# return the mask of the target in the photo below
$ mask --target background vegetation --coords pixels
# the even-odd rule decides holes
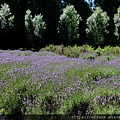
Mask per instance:
[[[50,44],[56,44],[54,45],[62,44],[66,45],[66,38],[67,40],[67,46],[70,45],[76,45],[74,44],[81,45],[86,44],[94,46],[98,46],[98,42],[99,43],[100,46],[110,45],[114,46],[119,45],[119,31],[117,26],[117,22],[119,18],[119,10],[117,11],[119,7],[120,1],[118,0],[114,0],[114,2],[111,0],[101,0],[103,1],[95,0],[94,1],[88,0],[88,4],[85,0],[52,0],[45,0],[47,1],[41,0],[42,1],[36,0],[16,0],[12,1],[8,0],[1,0],[0,2],[1,6],[0,13],[0,24],[1,22],[0,31],[0,48],[3,49],[10,49],[25,48],[29,49],[33,48],[38,49]],[[99,6],[101,10],[101,17],[96,18],[94,22],[99,30],[99,31],[97,30],[94,36],[99,34],[100,38],[101,38],[103,42],[98,41],[102,41],[100,39],[95,42],[96,37],[91,36],[91,32],[88,37],[88,29],[90,29],[91,22],[89,21],[93,21],[94,17],[91,17],[100,12],[100,10],[96,10]],[[31,31],[28,36],[28,30],[26,30],[25,23],[25,19],[26,21],[25,15],[27,10],[30,10],[31,12],[32,19],[36,20],[36,24],[34,20],[34,25],[37,24],[37,26],[33,26],[35,31]],[[62,18],[62,22],[60,16],[63,16],[64,12],[62,10],[67,11],[67,6],[71,6],[73,5],[73,9],[75,9],[77,15],[81,17],[82,20],[74,22],[72,29],[71,27],[70,27],[73,22],[73,20],[75,20],[75,17],[71,18],[69,14],[67,14],[66,18]],[[67,20],[66,28],[69,28],[70,33],[69,31],[66,35],[66,30],[63,31],[62,34],[63,35],[59,34],[59,28],[58,30],[60,23],[61,20],[62,24],[65,19]],[[41,32],[41,25],[39,21],[41,19],[40,16],[42,16],[42,20],[45,25],[46,26],[42,25],[45,27],[44,32]],[[77,30],[77,37],[75,37],[76,35],[71,31],[73,28],[74,32]],[[101,30],[102,31],[101,33],[99,27],[103,26]],[[5,26],[3,30],[3,27],[3,23],[5,23]],[[92,29],[96,26],[93,25],[91,29]],[[9,10],[9,14],[5,12]],[[31,28],[32,30],[32,25],[29,29],[29,32]],[[106,16],[105,18],[104,15],[103,15],[105,12]],[[68,13],[70,12],[70,9],[68,9]],[[4,3],[6,3],[6,6],[4,6]],[[30,40],[30,34],[32,38]],[[72,36],[69,39],[68,36]],[[61,30],[62,28],[63,30],[63,24],[62,26]]]

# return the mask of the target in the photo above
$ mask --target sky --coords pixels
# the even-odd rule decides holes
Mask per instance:
[[[90,0],[84,0],[87,1],[89,3],[88,1]],[[94,3],[94,0],[91,1]],[[93,5],[94,7],[94,4]]]
[[[88,3],[88,0],[84,0],[87,1]],[[95,0],[91,0],[93,1]]]

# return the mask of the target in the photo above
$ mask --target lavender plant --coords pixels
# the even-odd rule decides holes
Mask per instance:
[[[107,114],[119,114],[120,101],[119,100],[120,96],[119,92],[120,88],[120,76],[119,72],[120,68],[120,57],[118,56],[108,61],[101,59],[95,59],[94,61],[85,59],[81,57],[77,58],[72,58],[64,56],[57,55],[54,53],[45,51],[35,52],[15,50],[11,54],[9,50],[5,50],[0,53],[0,110],[0,114],[50,114],[48,115],[55,114],[61,114],[82,115],[103,114],[103,112]],[[24,54],[27,52],[31,53],[28,55]],[[22,56],[18,56],[19,53]]]

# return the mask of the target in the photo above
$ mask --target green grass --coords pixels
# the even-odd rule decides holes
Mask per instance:
[[[111,114],[109,115],[116,114],[120,114],[120,109],[119,111],[120,103],[120,99],[119,101],[120,95],[119,90],[117,89],[112,88],[110,89],[105,88],[105,87],[100,86],[93,90],[94,91],[89,92],[84,88],[82,88],[69,98],[68,100],[64,101],[64,108],[65,109],[61,108],[58,110],[58,114],[68,114],[77,116],[78,115],[96,115],[96,114],[98,115],[105,114],[103,115],[108,114],[106,115]]]
[[[11,64],[4,64],[0,65],[0,80],[3,80],[8,79],[7,71],[8,73],[9,71],[14,69],[15,68],[25,68],[29,66],[29,63],[25,63],[27,64],[13,64],[15,65]]]
[[[106,78],[117,75],[119,75],[119,70],[116,69],[116,68],[109,66],[92,66],[94,67],[88,66],[87,68],[85,67],[80,68],[82,69],[73,68],[69,70],[65,73],[66,75],[66,77],[70,77],[75,76],[81,79],[82,79],[83,82],[88,82],[93,80],[98,81],[99,79]]]
[[[92,80],[96,82],[104,78],[106,79],[111,77],[114,76],[119,76],[120,74],[119,70],[114,67],[110,66],[101,65],[91,66],[93,65],[86,66],[82,65],[81,69],[75,68],[76,67],[69,69],[65,74],[64,72],[63,77],[65,77],[65,81],[63,78],[62,84],[59,88],[56,83],[48,81],[45,84],[42,80],[36,81],[29,79],[33,76],[30,74],[24,75],[20,77],[13,78],[8,75],[7,72],[14,71],[15,68],[19,69],[21,68],[25,69],[25,68],[29,67],[29,62],[25,64],[4,64],[0,65],[0,80],[6,80],[4,86],[1,90],[3,94],[0,94],[0,114],[12,114],[16,112],[18,112],[15,114],[61,114],[80,115],[84,115],[107,114],[120,114],[120,93],[118,88],[109,88],[109,89],[103,85],[96,86],[93,84],[91,84]],[[65,52],[64,51],[64,55],[71,57],[77,57],[81,55],[83,59],[87,59],[98,60],[102,61],[102,63],[112,60],[118,56],[120,48],[116,47],[105,47],[104,49],[98,48],[95,50],[90,46],[86,46],[80,47],[76,46],[72,47],[69,46]],[[73,84],[75,83],[74,78],[75,80],[75,76],[78,81],[83,82],[79,89],[78,88],[75,92],[71,93],[67,99],[64,98],[64,99],[60,97],[64,89],[68,89],[69,87],[74,88]],[[59,67],[60,66],[69,65],[72,63],[68,62],[70,63],[63,63],[65,64],[60,63],[56,65],[56,62],[53,66],[53,68],[50,72],[51,74],[56,71]],[[31,52],[25,52],[24,54],[20,53],[19,52],[18,56],[21,55],[27,56],[25,55],[31,55]],[[46,49],[50,49],[53,51],[57,49],[57,47],[55,47],[51,45],[51,46]],[[42,56],[47,55],[47,53],[42,53],[42,51],[40,51],[39,55]],[[88,52],[89,53],[84,55],[84,51]],[[100,52],[100,56],[98,55],[97,57],[98,52]],[[85,86],[84,83],[88,85],[88,87]],[[15,54],[12,52],[10,52],[10,54]],[[48,66],[48,69],[50,64],[46,67],[46,70]],[[82,52],[79,54],[80,49]],[[51,55],[55,55],[53,54],[51,53]],[[38,85],[41,84],[41,86]],[[28,100],[29,102],[26,101]],[[37,100],[35,101],[32,100]],[[28,108],[27,110],[25,109]],[[22,109],[23,111],[20,110]]]

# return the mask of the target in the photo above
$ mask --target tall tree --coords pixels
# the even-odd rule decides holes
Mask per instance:
[[[115,32],[114,33],[117,38],[118,42],[119,45],[120,43],[120,7],[119,7],[116,14],[114,16],[114,20],[115,28]]]
[[[94,3],[97,8],[98,6],[102,8],[103,10],[107,12],[107,14],[110,18],[109,25],[108,30],[109,28],[109,32],[108,43],[105,44],[117,45],[117,40],[115,38],[114,33],[115,25],[114,27],[114,22],[113,17],[114,19],[114,14],[117,13],[117,8],[118,8],[120,4],[120,0],[94,0]]]
[[[96,47],[97,44],[97,46],[105,43],[106,37],[106,35],[110,32],[108,32],[107,28],[109,24],[108,25],[109,18],[106,13],[107,12],[103,12],[103,10],[99,7],[97,7],[97,8],[94,12],[87,20],[87,24],[88,28],[86,29],[86,33],[88,37],[92,40],[94,41],[92,41]]]
[[[64,0],[64,4],[67,5],[69,4],[74,5],[75,8],[78,13],[82,18],[81,24],[79,25],[80,39],[82,40],[77,39],[79,40],[74,41],[74,43],[79,45],[84,44],[87,42],[88,42],[86,36],[86,31],[85,30],[87,26],[86,25],[86,21],[88,17],[92,14],[92,8],[91,10],[90,5],[85,1],[87,0]]]
[[[6,45],[7,47],[9,36],[10,38],[11,27],[12,29],[14,25],[13,21],[14,23],[14,15],[12,15],[12,13],[10,11],[9,5],[5,3],[3,4],[1,4],[0,13],[0,47],[4,46],[3,49]]]
[[[14,28],[12,32],[11,33],[11,37],[10,39],[11,43],[9,45],[10,48],[14,48],[25,47],[26,42],[24,41],[26,41],[25,38],[26,40],[25,35],[25,31],[24,20],[24,16],[25,14],[28,1],[29,0],[13,0],[15,1],[11,0],[0,0],[0,4],[4,4],[5,3],[9,5],[11,12],[15,17],[14,20]]]
[[[58,28],[58,32],[60,37],[60,42],[61,40],[62,44],[69,45],[67,44],[71,41],[73,41],[77,38],[79,38],[79,31],[78,33],[79,24],[81,21],[82,20],[80,16],[75,9],[73,5],[67,5],[66,8],[63,9],[63,12],[60,17]]]
[[[31,0],[28,5],[28,9],[30,9],[32,11],[33,15],[41,13],[43,15],[43,19],[47,25],[46,28],[46,44],[49,43],[53,43],[57,44],[58,40],[58,35],[57,30],[59,17],[62,12],[62,5],[63,5],[61,0]]]
[[[39,42],[40,44],[43,40],[43,35],[45,28],[46,30],[46,25],[42,18],[44,17],[41,15],[41,12],[39,15],[35,15],[33,19],[31,13],[31,11],[29,10],[27,10],[25,16],[25,25],[27,33],[28,39],[29,39],[28,43],[32,44],[31,45],[30,47],[35,48],[36,46],[36,49],[39,45]],[[38,43],[37,45],[35,44]]]

